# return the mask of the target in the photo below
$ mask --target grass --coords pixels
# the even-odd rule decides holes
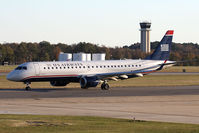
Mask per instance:
[[[4,66],[0,65],[0,72],[9,72],[16,68],[18,66],[16,65],[10,65]]]
[[[114,87],[129,86],[176,86],[193,85],[199,85],[199,75],[146,75],[143,77],[134,78],[130,79],[124,80],[118,82],[114,82],[112,81],[110,85],[113,85]]]
[[[170,67],[159,72],[183,72],[183,68],[184,70],[185,68],[186,72],[199,72],[199,66],[174,66]]]
[[[199,75],[159,75],[147,75],[143,77],[134,78],[125,80],[117,81],[111,81],[109,82],[111,87],[120,87],[139,86],[174,86],[193,85],[199,85]],[[18,88],[24,88],[25,86],[23,83],[19,82],[14,82],[6,80],[6,76],[0,76],[0,87],[1,89]],[[32,88],[53,88],[50,84],[49,82],[33,82],[31,85]],[[66,88],[75,88],[80,87],[79,83],[71,83],[67,85]]]
[[[199,125],[189,124],[168,123],[160,122],[156,122],[142,121],[136,120],[136,121],[124,119],[105,118],[101,117],[97,117],[75,116],[54,116],[34,115],[0,115],[0,133],[55,133],[53,132],[62,133],[198,133],[199,131]]]

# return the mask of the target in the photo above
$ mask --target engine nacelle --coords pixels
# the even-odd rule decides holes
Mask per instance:
[[[141,77],[145,76],[141,73],[135,73],[137,74],[129,75],[128,74],[128,78],[132,78]]]
[[[80,84],[81,88],[83,88],[96,87],[98,85],[100,81],[99,81],[94,77],[84,77],[80,78]]]
[[[142,73],[141,73],[134,74],[138,77],[143,77],[143,74]]]
[[[126,79],[128,79],[128,76],[126,75],[120,75],[119,78],[123,80]]]
[[[56,81],[50,81],[50,84],[53,86],[65,86],[70,82],[63,80],[58,80]]]

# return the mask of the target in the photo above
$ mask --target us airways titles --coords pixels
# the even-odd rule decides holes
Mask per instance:
[[[62,67],[67,66],[83,66],[83,64],[81,63],[65,63],[57,64],[59,63],[56,63],[52,64],[46,64],[47,66],[52,67],[52,66],[55,67],[61,67],[64,66]]]

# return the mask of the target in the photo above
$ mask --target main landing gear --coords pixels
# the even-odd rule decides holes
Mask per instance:
[[[101,85],[101,89],[104,90],[109,90],[109,85],[107,81],[105,79]]]
[[[25,82],[23,83],[27,85],[26,86],[25,90],[27,91],[31,90],[31,87],[29,85],[32,83],[30,82]]]

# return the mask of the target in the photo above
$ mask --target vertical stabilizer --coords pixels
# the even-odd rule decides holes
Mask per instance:
[[[151,60],[169,60],[169,57],[171,49],[172,40],[174,31],[172,30],[168,30],[162,39],[161,42],[160,42],[155,50],[150,56],[146,57],[146,59]]]

